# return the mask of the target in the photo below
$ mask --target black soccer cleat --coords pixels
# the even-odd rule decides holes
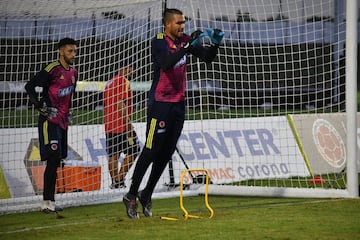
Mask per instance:
[[[139,217],[139,213],[138,215],[137,208],[138,206],[136,202],[136,197],[128,193],[129,194],[124,195],[123,200],[124,206],[125,204],[127,216],[131,219],[138,219]]]
[[[152,211],[151,213],[152,203],[151,198],[146,198],[143,193],[143,191],[141,191],[138,193],[138,197],[141,204],[143,208],[143,213],[145,217],[152,217]]]

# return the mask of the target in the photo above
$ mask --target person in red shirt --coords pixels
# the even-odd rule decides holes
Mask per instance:
[[[133,94],[130,88],[130,82],[127,78],[133,71],[133,67],[125,63],[125,66],[120,69],[119,73],[110,80],[107,83],[104,90],[104,120],[106,140],[106,150],[108,154],[108,167],[112,182],[110,186],[111,189],[125,187],[125,176],[132,165],[140,150],[140,147],[138,142],[136,133],[132,124],[131,118],[132,114],[132,100]],[[119,171],[118,164],[119,158],[121,153],[126,154]]]
[[[44,173],[44,181],[43,202],[40,209],[45,213],[56,212],[63,209],[55,204],[55,193],[57,173],[57,168],[61,165],[61,160],[66,158],[68,149],[67,142],[67,132],[69,123],[71,116],[70,112],[71,100],[76,87],[78,76],[77,70],[71,66],[74,62],[77,50],[77,44],[75,40],[70,38],[63,38],[58,42],[59,56],[59,60],[49,64],[35,75],[25,86],[25,90],[29,96],[30,101],[39,112],[38,126],[39,134],[39,143],[41,160],[46,162],[46,167]],[[40,100],[36,91],[36,87],[43,87]]]

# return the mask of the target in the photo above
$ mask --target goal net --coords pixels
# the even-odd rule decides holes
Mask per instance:
[[[243,0],[176,0],[159,1],[145,0],[105,1],[83,0],[34,0],[29,1],[7,0],[0,2],[0,129],[0,213],[36,210],[42,199],[44,162],[40,161],[37,122],[38,113],[30,104],[23,85],[48,64],[59,59],[56,44],[63,36],[78,40],[78,52],[74,66],[79,71],[79,79],[72,103],[73,120],[68,133],[68,156],[58,174],[56,201],[60,206],[70,206],[119,201],[130,187],[133,166],[125,177],[126,188],[112,189],[105,143],[103,93],[106,83],[118,74],[124,63],[130,63],[135,71],[129,78],[133,93],[132,120],[142,146],[145,140],[147,95],[153,76],[150,42],[163,28],[161,19],[164,8],[177,8],[183,11],[187,21],[185,31],[189,34],[197,29],[218,28],[226,32],[214,63],[205,64],[192,56],[188,57],[186,103],[186,122],[175,153],[157,185],[154,197],[178,196],[181,172],[186,169],[207,169],[211,181],[209,193],[222,194],[292,197],[348,197],[347,163],[358,164],[357,160],[348,158],[347,145],[357,146],[355,142],[347,142],[347,125],[345,82],[346,11],[344,2],[336,0],[247,1]],[[189,190],[185,194],[196,194],[202,190],[202,171],[188,173],[184,181]],[[201,44],[208,45],[210,40],[206,37]],[[120,167],[125,157],[121,155],[118,162]],[[148,171],[142,185],[147,181]]]

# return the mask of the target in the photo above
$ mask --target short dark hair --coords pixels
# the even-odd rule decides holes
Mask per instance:
[[[164,26],[166,23],[167,22],[171,19],[174,14],[181,15],[183,15],[183,12],[178,9],[172,8],[166,8],[163,14],[163,18],[162,21]]]
[[[59,49],[64,46],[67,45],[77,45],[76,41],[74,39],[70,38],[65,38],[61,39],[58,43],[58,49]]]

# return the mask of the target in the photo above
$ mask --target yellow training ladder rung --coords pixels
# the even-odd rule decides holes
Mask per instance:
[[[196,168],[192,169],[188,169],[184,170],[181,172],[180,189],[180,207],[184,213],[184,219],[186,220],[190,218],[201,218],[200,216],[194,215],[190,215],[186,209],[185,208],[183,202],[183,187],[185,175],[187,173],[196,172],[194,171],[200,172],[204,172],[206,176],[205,189],[205,204],[210,213],[209,219],[213,218],[214,216],[214,211],[211,207],[208,202],[208,194],[209,178],[209,174],[207,170],[205,169],[199,168]]]

